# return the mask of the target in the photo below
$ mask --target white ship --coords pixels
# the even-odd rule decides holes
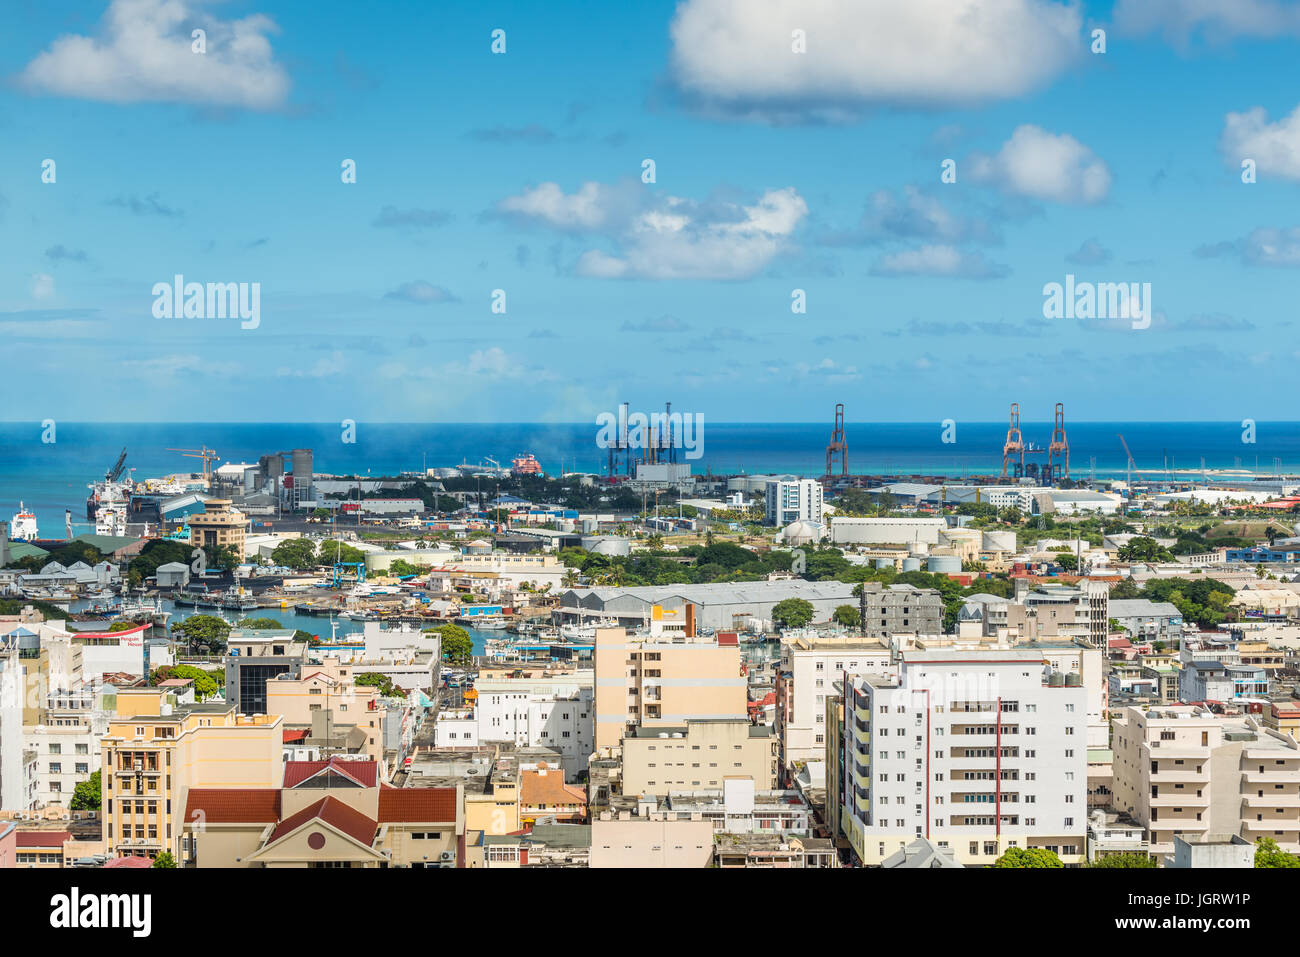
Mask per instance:
[[[87,500],[87,520],[96,521],[99,510],[107,506],[121,505],[123,510],[123,529],[125,525],[125,510],[134,487],[125,468],[126,451],[124,448],[114,466],[105,473],[104,479],[87,486],[92,491]],[[129,479],[122,481],[122,475],[127,474]],[[122,534],[122,533],[101,533],[99,534]]]
[[[11,540],[20,541],[35,541],[38,537],[38,532],[36,519],[34,513],[29,512],[25,509],[25,505],[20,501],[19,511],[14,515],[10,525],[10,531],[9,536]]]
[[[127,506],[123,503],[117,503],[105,504],[101,503],[96,510],[95,517],[95,533],[99,535],[116,536],[126,536],[127,514]]]

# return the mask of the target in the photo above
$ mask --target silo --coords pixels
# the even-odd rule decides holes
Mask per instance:
[[[874,561],[874,567],[878,569],[885,569],[895,567],[895,562],[891,559],[883,558],[879,558]]]
[[[903,559],[902,564],[902,572],[917,571],[921,570],[921,563],[919,559],[914,557],[908,557]]]
[[[1016,552],[1016,533],[1012,530],[998,530],[996,531],[984,531],[982,537],[982,550],[989,552]]]
[[[931,555],[927,560],[927,570],[931,573],[940,573],[944,574],[961,572],[961,560],[958,556],[950,555]]]
[[[311,500],[312,496],[311,491],[313,479],[313,454],[311,449],[294,449],[291,454],[294,493],[295,501]]]

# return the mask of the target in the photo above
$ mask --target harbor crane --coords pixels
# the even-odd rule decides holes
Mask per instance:
[[[212,471],[210,463],[221,460],[215,451],[208,449],[205,444],[201,449],[182,449],[168,448],[167,451],[177,452],[189,457],[201,458],[203,462],[203,478],[210,487]]]
[[[1136,468],[1136,463],[1126,442],[1123,435],[1117,433],[1119,439],[1127,457],[1127,483],[1131,488],[1132,480],[1132,473]]]
[[[1069,448],[1064,425],[1064,404],[1057,402],[1055,408],[1054,429],[1048,449],[1048,484],[1063,478],[1069,478]]]
[[[826,474],[828,478],[832,476],[834,463],[837,457],[841,468],[841,476],[847,477],[849,473],[847,450],[847,445],[844,428],[844,404],[836,404],[835,411],[835,423],[831,439],[827,446],[826,453]]]
[[[1023,475],[1025,446],[1020,428],[1020,409],[1018,403],[1012,403],[1010,409],[1010,417],[1008,433],[1004,445],[1003,455],[1002,476],[1006,477],[1013,457],[1017,457],[1014,473],[1017,478]]]

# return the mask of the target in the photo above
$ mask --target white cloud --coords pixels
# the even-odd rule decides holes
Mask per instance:
[[[1209,40],[1219,42],[1236,37],[1272,38],[1287,34],[1300,34],[1300,10],[1292,0],[1117,0],[1113,15],[1116,27],[1122,34],[1141,35],[1158,32],[1175,45],[1184,46],[1193,34],[1200,32]]]
[[[1026,124],[1017,128],[996,155],[974,154],[965,162],[972,180],[993,185],[1007,193],[1031,198],[1068,204],[1093,204],[1103,201],[1109,193],[1111,174],[1106,164],[1087,147],[1068,134],[1054,134],[1031,124]]]
[[[944,106],[1019,96],[1047,84],[1083,53],[1079,6],[1041,0],[781,0],[687,0],[679,5],[670,27],[672,72],[679,87],[689,96],[729,113],[776,120],[841,119],[870,104]],[[792,52],[792,30],[805,31],[807,53]]]
[[[1256,228],[1240,243],[1244,261],[1250,264],[1293,268],[1300,267],[1300,227],[1288,228]]]
[[[274,60],[268,34],[278,31],[273,21],[260,13],[232,21],[221,21],[192,7],[186,0],[113,0],[102,22],[99,36],[64,35],[58,38],[24,68],[19,80],[31,91],[116,103],[151,101],[190,103],[268,110],[284,103],[291,83],[285,70]],[[191,31],[200,28],[206,31],[206,53],[193,52]]]
[[[449,291],[443,287],[435,285],[423,280],[416,280],[409,282],[403,283],[395,289],[385,294],[384,299],[404,301],[419,304],[457,302],[456,297]]]
[[[588,249],[577,260],[576,273],[593,278],[694,279],[740,279],[757,274],[785,249],[790,237],[808,213],[807,204],[793,187],[766,191],[752,206],[726,202],[697,203],[686,199],[637,190],[634,204],[623,189],[587,182],[574,194],[565,194],[557,185],[549,183],[498,203],[497,211],[566,231],[592,232],[605,236],[614,250]]]
[[[31,276],[31,297],[36,300],[45,300],[55,297],[55,281],[52,275],[41,273],[36,273]]]
[[[1007,267],[987,261],[982,254],[964,252],[948,245],[926,245],[917,249],[900,251],[883,256],[872,268],[872,274],[884,276],[899,276],[920,275],[976,279],[996,278],[1007,274]]]
[[[1243,160],[1254,159],[1259,173],[1294,180],[1300,180],[1300,105],[1292,113],[1274,123],[1270,123],[1265,108],[1257,107],[1245,112],[1226,114],[1224,129],[1220,139],[1220,147],[1225,163],[1238,170]]]

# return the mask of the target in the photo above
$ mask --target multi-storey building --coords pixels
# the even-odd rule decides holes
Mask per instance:
[[[205,512],[191,515],[187,519],[192,545],[212,550],[228,547],[234,550],[241,560],[245,557],[245,535],[249,519],[242,513],[233,509],[231,499],[210,499],[205,502]]]
[[[587,765],[587,761],[595,746],[595,710],[594,671],[590,669],[528,667],[524,668],[486,668],[480,671],[474,688],[477,696],[473,717],[476,734],[475,742],[507,742],[522,747],[550,747],[562,752],[565,776],[572,781]]]
[[[295,640],[295,632],[290,629],[233,629],[228,636],[225,663],[225,698],[235,705],[239,713],[250,715],[267,713],[267,682],[271,679],[286,674],[294,678],[301,676],[308,663],[309,646],[307,642]]]
[[[384,725],[386,710],[381,704],[378,687],[356,685],[354,680],[358,672],[335,657],[326,657],[317,665],[308,665],[301,677],[285,671],[265,683],[266,712],[281,716],[286,730],[319,728],[323,733],[322,753],[333,753],[334,739],[342,735],[355,740],[355,747],[348,750],[370,756],[382,766],[384,761]]]
[[[777,741],[770,726],[750,724],[747,718],[689,720],[682,726],[640,726],[622,739],[622,783],[624,796],[637,796],[647,794],[665,795],[673,792],[722,788],[726,777],[749,777],[759,790],[774,790],[777,786],[779,754]]]
[[[1037,631],[1038,636],[1058,635],[1068,637],[1085,637],[1093,647],[1104,649],[1109,631],[1109,586],[1104,582],[1084,580],[1076,587],[1057,585],[1041,585],[1031,590],[1018,588],[1017,598],[1038,618]]]
[[[821,523],[823,519],[823,490],[820,482],[808,478],[789,481],[769,481],[766,486],[766,519],[769,524],[784,526],[796,521]]]
[[[777,702],[775,728],[783,749],[783,766],[789,769],[794,763],[822,759],[825,753],[826,731],[825,697],[834,693],[833,685],[847,672],[851,674],[885,674],[890,668],[890,649],[885,645],[856,638],[832,637],[798,637],[782,644],[782,660],[776,683]]]
[[[742,667],[739,643],[735,635],[696,636],[688,613],[688,626],[681,632],[654,631],[634,635],[622,628],[597,628],[595,639],[595,748],[617,748],[624,736],[638,728],[679,728],[689,720],[747,718],[747,679]]]
[[[849,675],[845,680],[842,737],[841,828],[860,860],[873,866],[921,836],[951,849],[960,864],[990,865],[1009,847],[1053,849],[1069,865],[1083,860],[1087,811],[1086,694],[1082,686],[1055,682],[1041,652],[1017,649],[963,651],[939,649],[901,652],[898,676]]]
[[[1114,809],[1126,812],[1148,829],[1152,853],[1174,854],[1176,836],[1237,835],[1252,843],[1263,837],[1272,837],[1285,851],[1300,851],[1300,745],[1289,735],[1261,726],[1251,717],[1221,717],[1197,706],[1175,705],[1145,711],[1129,707],[1118,714],[1114,728]]]
[[[119,689],[107,732],[101,742],[102,827],[105,846],[115,856],[155,857],[165,849],[182,861],[180,840],[187,792],[193,787],[262,788],[278,787],[284,775],[282,722],[278,715],[238,715],[232,702],[217,702],[176,707],[169,703],[165,692],[157,688]]]

